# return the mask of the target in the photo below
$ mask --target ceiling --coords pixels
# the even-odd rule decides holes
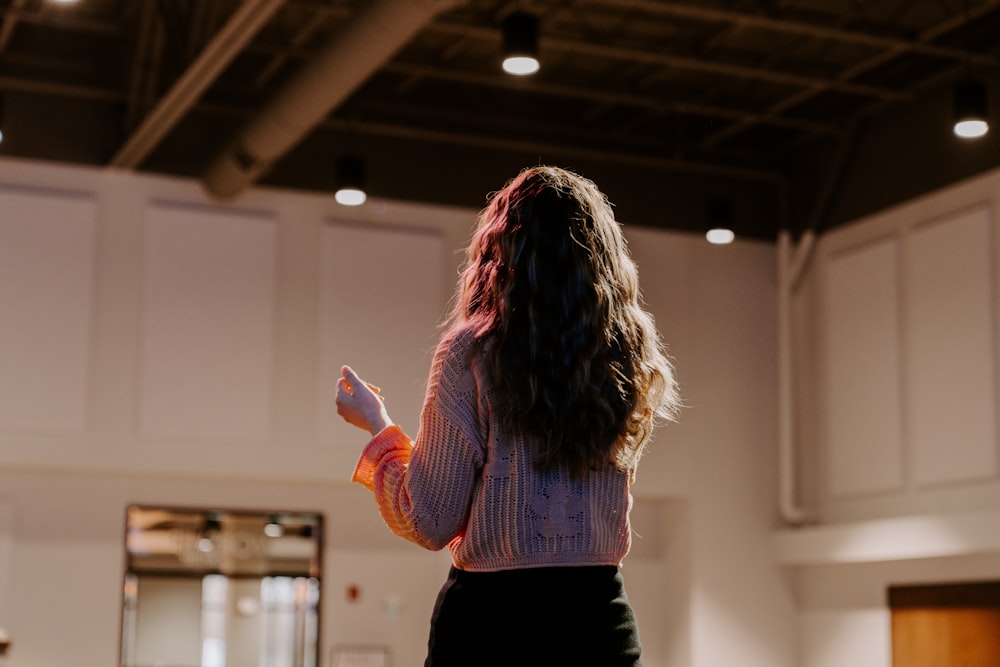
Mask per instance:
[[[476,208],[522,166],[539,163],[560,164],[594,178],[615,204],[624,223],[695,231],[703,226],[708,201],[728,200],[738,234],[772,240],[779,229],[828,228],[1000,165],[998,130],[974,145],[952,137],[949,126],[951,84],[968,75],[986,82],[995,114],[1000,86],[1000,0],[80,0],[69,6],[50,0],[0,0],[0,90],[5,106],[3,155],[198,178],[220,200],[235,201],[251,183],[329,192],[339,156],[352,153],[366,160],[369,196]],[[499,70],[502,20],[515,9],[539,16],[541,72],[525,79]]]

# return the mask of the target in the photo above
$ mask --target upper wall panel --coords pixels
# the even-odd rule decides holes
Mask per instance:
[[[818,407],[806,432],[812,435],[821,486],[816,495],[825,519],[835,520],[978,506],[1000,500],[1000,439],[997,432],[998,327],[997,223],[1000,206],[1000,173],[946,190],[828,234],[821,239],[813,267],[817,298],[809,330],[817,332],[816,359],[808,359],[807,345],[801,348],[799,362],[804,369],[814,364]]]
[[[341,364],[351,364],[383,389],[395,419],[415,434],[438,324],[446,308],[446,285],[453,285],[461,257],[453,250],[466,243],[476,212],[378,201],[359,209],[346,209],[328,197],[256,189],[228,205],[209,200],[196,183],[126,173],[0,162],[0,465],[234,477],[348,480],[367,435],[341,422],[333,397]]]
[[[824,372],[826,380],[824,398],[829,492],[836,496],[885,491],[899,488],[903,482],[900,413],[900,378],[898,344],[900,339],[898,273],[898,251],[896,241],[883,239],[836,254],[826,265],[823,338],[825,342]]]
[[[971,480],[997,475],[996,388],[996,335],[994,324],[996,297],[993,274],[995,250],[990,210],[978,207],[915,227],[907,240],[904,302],[906,315],[904,349],[907,395],[906,428],[912,446],[910,466],[913,483],[920,486]]]
[[[62,191],[0,188],[0,379],[0,429],[26,429],[33,432],[84,431],[88,426],[88,387],[90,367],[97,209],[93,197]]]
[[[254,212],[222,211],[154,202],[147,210],[144,228],[139,430],[144,436],[218,439],[262,442],[270,436],[276,249],[276,222],[268,215]]]

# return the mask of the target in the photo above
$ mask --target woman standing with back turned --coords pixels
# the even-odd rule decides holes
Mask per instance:
[[[543,166],[526,169],[490,198],[471,241],[448,323],[435,353],[416,439],[412,440],[390,419],[379,391],[345,366],[337,390],[338,414],[373,436],[360,457],[353,479],[373,491],[380,514],[393,532],[428,549],[450,548],[454,564],[434,606],[426,667],[636,667],[641,665],[638,630],[618,567],[630,548],[631,487],[642,448],[658,418],[671,419],[679,403],[672,369],[652,319],[641,304],[636,267],[608,202],[592,181],[560,168]]]

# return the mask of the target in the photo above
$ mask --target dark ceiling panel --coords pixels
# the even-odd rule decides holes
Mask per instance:
[[[956,147],[947,129],[950,85],[970,74],[988,83],[994,115],[1000,107],[1000,0],[887,0],[863,2],[801,0],[464,0],[436,14],[261,177],[263,184],[326,191],[337,155],[354,151],[369,161],[372,196],[477,206],[521,165],[552,161],[582,171],[604,187],[633,224],[695,230],[708,197],[731,197],[745,235],[770,240],[780,228],[829,227],[913,193],[914,182],[925,192],[1000,164],[999,127],[979,145]],[[278,95],[288,80],[316,60],[324,45],[352,31],[356,17],[376,0],[86,0],[60,7],[50,0],[0,0],[0,92],[6,100],[7,141],[0,145],[1,155],[107,166],[146,124],[157,130],[133,152],[130,168],[199,178],[240,129]],[[539,15],[542,71],[525,81],[499,71],[502,19],[517,7]],[[250,6],[268,7],[268,20],[227,33],[235,16]],[[158,106],[181,86],[198,84],[175,113],[157,117]],[[855,168],[900,181],[887,184],[843,175]],[[223,56],[226,39],[241,39],[235,52]],[[893,134],[898,127],[911,128],[911,143]],[[818,212],[813,205],[821,192],[831,205]],[[676,215],[663,213],[663,197],[670,197]],[[344,57],[344,72],[360,64]],[[398,0],[434,5],[442,0]]]

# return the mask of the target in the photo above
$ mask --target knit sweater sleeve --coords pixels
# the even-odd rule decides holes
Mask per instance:
[[[397,426],[391,426],[381,431],[370,441],[361,454],[352,479],[373,491],[379,512],[388,527],[396,534],[428,549],[437,550],[463,534],[473,493],[484,461],[484,449],[477,416],[477,381],[469,360],[469,339],[450,336],[440,343],[434,357],[416,440],[412,440]]]

